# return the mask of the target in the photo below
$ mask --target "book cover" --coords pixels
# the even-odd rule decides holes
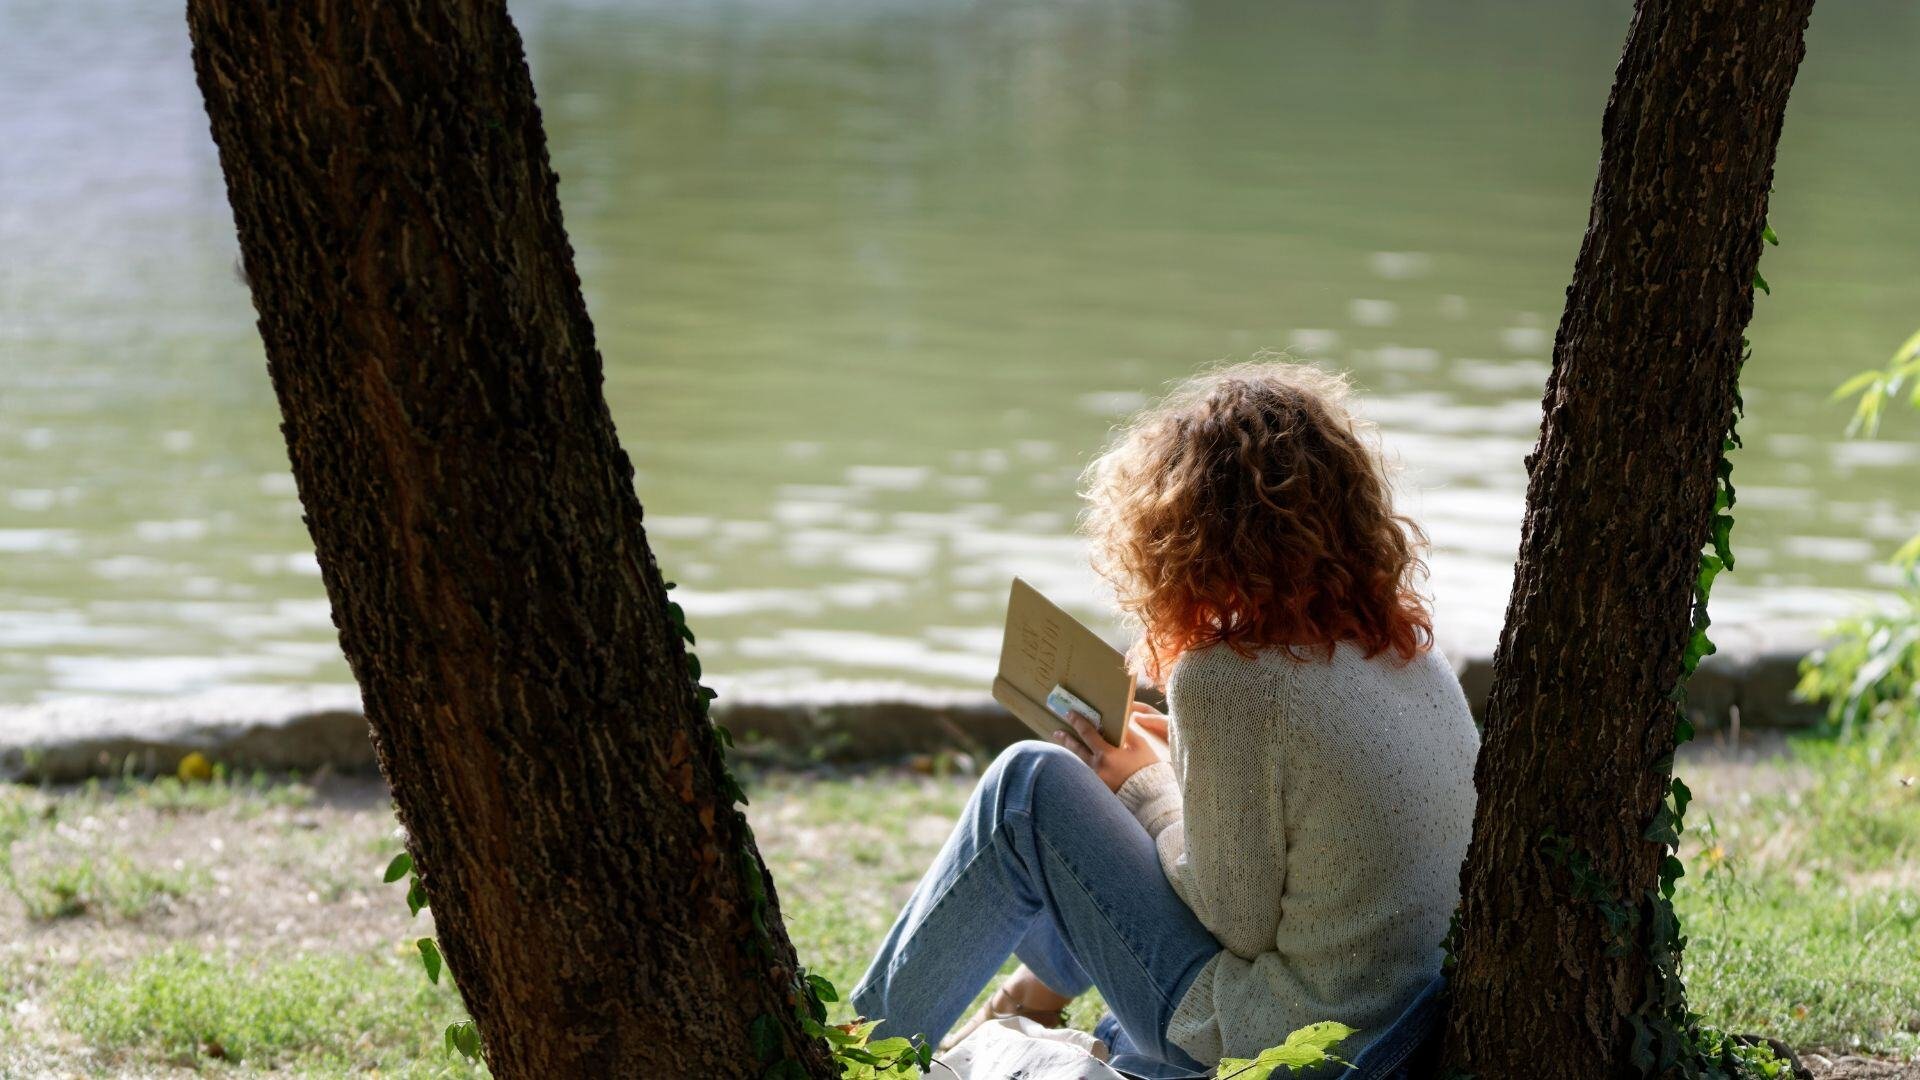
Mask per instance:
[[[1135,685],[1123,654],[1020,578],[1014,578],[1010,594],[1005,635],[993,692],[995,698],[1042,738],[1069,726],[1046,705],[1057,686],[1097,711],[1099,728],[1112,745],[1122,744]]]

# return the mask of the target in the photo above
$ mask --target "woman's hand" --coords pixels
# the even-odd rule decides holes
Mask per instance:
[[[1099,728],[1088,718],[1078,713],[1070,713],[1067,720],[1072,730],[1056,732],[1052,738],[1087,763],[1110,789],[1117,792],[1134,773],[1152,764],[1169,759],[1166,737],[1166,718],[1149,707],[1136,703],[1131,712],[1131,721],[1123,745],[1116,747],[1106,741]]]
[[[1130,719],[1133,726],[1143,730],[1164,742],[1168,739],[1168,717],[1154,707],[1141,702],[1136,701],[1130,704]]]

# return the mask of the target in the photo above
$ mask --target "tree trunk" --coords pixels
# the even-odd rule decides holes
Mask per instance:
[[[220,154],[296,479],[346,656],[362,689],[376,749],[423,878],[445,957],[499,1077],[755,1077],[784,1057],[786,1075],[833,1076],[823,1043],[799,1031],[794,956],[689,667],[601,388],[602,367],[574,268],[522,45],[501,1],[189,0],[194,62]]]
[[[1776,147],[1813,0],[1639,0],[1605,113],[1602,154],[1590,218],[1557,336],[1541,437],[1529,464],[1528,509],[1476,775],[1479,803],[1466,867],[1447,1050],[1449,1062],[1480,1079],[1654,1075],[1666,1068],[1687,1028],[1676,969],[1679,939],[1659,890],[1666,845],[1644,838],[1662,827],[1676,739],[1675,704],[1723,447],[1733,416]]]

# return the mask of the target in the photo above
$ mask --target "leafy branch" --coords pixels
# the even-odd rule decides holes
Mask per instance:
[[[1355,1033],[1355,1029],[1337,1022],[1323,1021],[1294,1030],[1282,1044],[1262,1051],[1253,1058],[1223,1058],[1218,1065],[1215,1080],[1268,1080],[1277,1069],[1295,1070],[1327,1063],[1349,1064],[1332,1054],[1333,1048]]]

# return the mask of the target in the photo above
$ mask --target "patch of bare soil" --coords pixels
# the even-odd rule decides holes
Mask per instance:
[[[1817,1053],[1804,1052],[1799,1055],[1802,1062],[1817,1080],[1920,1080],[1920,1064],[1892,1062],[1849,1055],[1831,1057]]]
[[[382,883],[382,870],[401,847],[383,783],[376,777],[319,777],[300,800],[270,800],[245,792],[209,809],[179,807],[160,800],[108,796],[77,813],[70,807],[49,827],[33,830],[14,845],[13,868],[21,891],[33,894],[82,866],[97,878],[69,917],[35,918],[17,890],[0,894],[0,955],[35,963],[69,964],[84,959],[106,961],[150,953],[178,941],[236,949],[269,943],[286,951],[362,951],[430,932],[427,913],[410,920],[401,886]],[[136,880],[120,880],[130,868]]]

